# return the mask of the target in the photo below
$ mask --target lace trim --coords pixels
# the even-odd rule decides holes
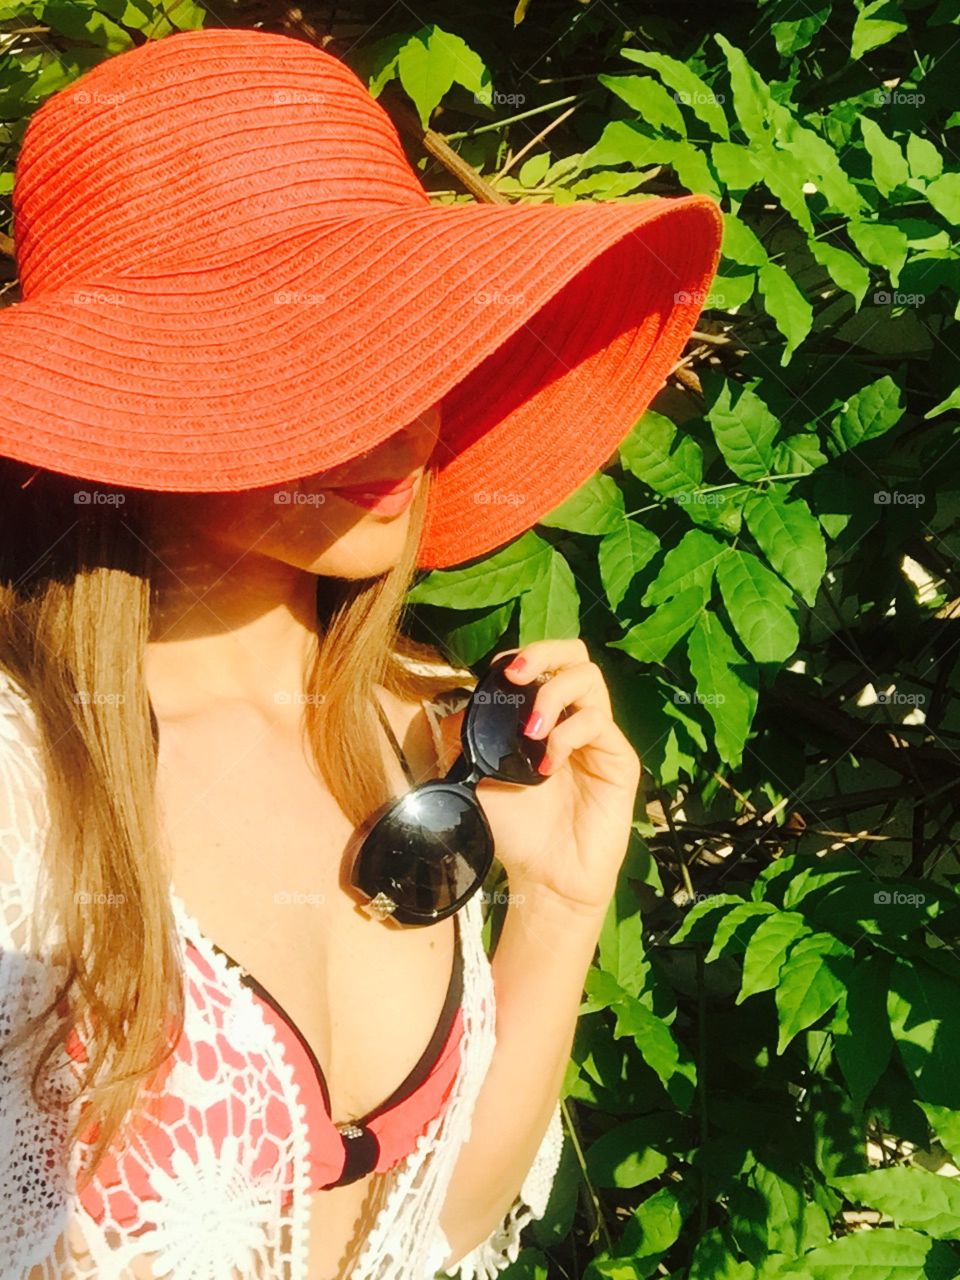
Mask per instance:
[[[256,1087],[261,1071],[275,1076],[289,1110],[289,1146],[292,1159],[292,1212],[274,1205],[278,1182],[260,1203],[243,1196],[233,1206],[229,1239],[222,1224],[205,1228],[200,1207],[179,1193],[167,1174],[148,1165],[146,1173],[157,1178],[162,1222],[147,1248],[156,1250],[162,1276],[184,1280],[308,1280],[310,1190],[306,1118],[294,1074],[248,989],[211,945],[171,885],[171,896],[186,974],[188,939],[213,978],[200,977],[188,1010],[199,1051],[217,1052],[212,1038],[227,1007],[249,1030],[241,1045],[246,1060],[234,1070],[237,1080]],[[443,1111],[430,1123],[411,1154],[384,1177],[384,1200],[361,1250],[350,1280],[431,1280],[450,1252],[438,1220],[461,1148],[470,1135],[475,1104],[495,1048],[495,1007],[492,975],[483,944],[479,894],[463,908],[464,971],[462,1065]],[[145,1239],[112,1222],[105,1230],[77,1209],[71,1177],[55,1178],[46,1191],[30,1181],[31,1204],[21,1208],[17,1160],[29,1171],[38,1151],[56,1152],[59,1116],[34,1133],[28,1095],[12,1081],[0,1091],[0,1239],[5,1242],[4,1280],[128,1280],[142,1272]],[[10,861],[11,874],[0,874],[0,982],[8,996],[32,985],[25,968],[49,970],[39,956],[27,954],[25,930],[31,918],[47,814],[40,754],[26,729],[36,730],[33,710],[26,693],[0,669],[0,797],[7,801],[11,824],[0,833],[0,863]],[[493,1277],[517,1257],[522,1226],[543,1214],[563,1144],[558,1108],[518,1198],[491,1237],[445,1272],[465,1280]],[[185,1120],[200,1150],[210,1147],[201,1112],[223,1085],[223,1077],[201,1078],[198,1060],[184,1066],[171,1102],[186,1109]],[[245,1115],[240,1130],[200,1169],[184,1169],[187,1174],[220,1178],[234,1165],[245,1175],[239,1143],[250,1143],[258,1122]],[[231,1242],[250,1246],[250,1261],[235,1265],[207,1261]],[[0,1000],[10,1028],[24,1010],[19,998]],[[69,1169],[75,1177],[81,1152],[75,1147]]]

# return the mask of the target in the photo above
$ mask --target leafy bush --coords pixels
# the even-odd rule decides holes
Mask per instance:
[[[956,683],[960,267],[959,6],[957,0],[747,1],[719,13],[689,4],[624,15],[616,5],[521,0],[520,5],[380,7],[267,14],[275,29],[323,31],[395,114],[436,201],[504,198],[556,203],[702,190],[720,199],[726,215],[723,264],[686,357],[611,464],[539,525],[491,557],[421,579],[411,594],[415,625],[463,662],[542,637],[582,634],[607,674],[618,718],[645,760],[646,802],[589,979],[564,1093],[569,1140],[548,1214],[508,1275],[707,1280],[948,1277],[960,1274],[960,910],[956,823],[960,800]],[[38,24],[47,35],[10,40],[0,71],[10,155],[33,106],[84,68],[136,39],[202,20],[194,5],[35,3],[3,5],[4,30]],[[262,18],[250,10],[220,8],[216,21]]]

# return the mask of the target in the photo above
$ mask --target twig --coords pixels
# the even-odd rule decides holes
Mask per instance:
[[[553,120],[535,137],[526,144],[509,160],[497,174],[495,180],[502,178],[525,155],[536,146],[553,130],[577,110],[579,104],[575,104]]]

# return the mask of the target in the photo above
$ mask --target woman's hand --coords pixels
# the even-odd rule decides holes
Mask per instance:
[[[522,686],[549,672],[549,678],[539,685],[529,720],[531,738],[546,739],[545,783],[525,787],[483,778],[476,793],[494,834],[496,855],[508,874],[510,894],[547,896],[582,912],[605,914],[625,858],[642,767],[638,756],[613,719],[608,691],[599,667],[592,662],[582,639],[537,641],[524,647],[506,670],[507,678]]]

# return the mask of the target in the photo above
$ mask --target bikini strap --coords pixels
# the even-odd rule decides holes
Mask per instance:
[[[406,777],[411,786],[416,785],[414,776],[400,744],[379,701],[374,697],[375,705],[388,739],[396,754]]]
[[[442,759],[444,751],[444,743],[439,725],[440,719],[464,708],[470,700],[472,690],[464,686],[442,692],[433,699],[422,699],[421,703],[427,716],[432,735],[436,759]],[[379,701],[374,699],[377,710],[389,740],[411,785],[415,785],[415,780],[410,766]]]

